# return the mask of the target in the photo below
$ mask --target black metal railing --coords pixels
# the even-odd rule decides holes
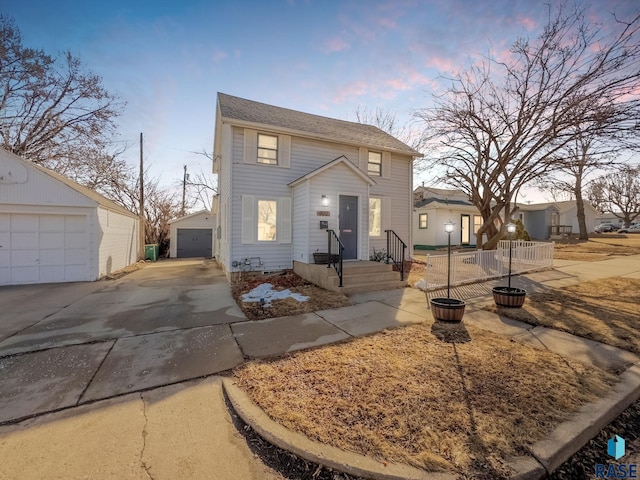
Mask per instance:
[[[385,230],[387,238],[387,252],[386,263],[388,264],[391,259],[401,274],[401,281],[404,281],[405,254],[407,246],[393,230]]]
[[[328,238],[328,251],[327,268],[329,268],[333,265],[339,278],[339,287],[343,287],[343,256],[344,246],[337,235],[334,230],[327,230]]]

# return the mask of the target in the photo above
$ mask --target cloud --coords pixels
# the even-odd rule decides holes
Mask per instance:
[[[212,58],[215,63],[217,63],[228,58],[228,54],[224,51],[219,49],[217,49],[212,53]]]
[[[432,83],[430,79],[417,71],[416,70],[408,72],[402,72],[402,76],[386,80],[385,84],[397,91],[402,91],[411,90],[421,86],[427,85]]]
[[[333,103],[342,103],[350,100],[354,97],[368,95],[371,91],[371,85],[366,82],[362,80],[356,80],[339,87],[333,99]]]
[[[350,48],[350,44],[340,37],[334,37],[324,41],[324,52],[328,54],[346,50]]]

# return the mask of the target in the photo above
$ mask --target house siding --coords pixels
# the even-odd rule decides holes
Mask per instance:
[[[339,166],[345,171],[331,169],[314,176],[308,187],[298,185],[292,189],[288,184],[343,155],[358,169],[359,151],[357,147],[295,136],[291,136],[291,159],[289,167],[245,163],[244,127],[232,126],[232,131],[230,176],[225,176],[225,153],[221,152],[220,175],[221,211],[228,202],[231,229],[229,249],[225,249],[223,239],[220,244],[220,261],[224,263],[229,271],[237,270],[230,266],[232,261],[242,261],[248,258],[260,259],[262,263],[259,270],[268,271],[292,268],[292,259],[307,262],[312,262],[312,252],[326,250],[327,238],[326,231],[319,228],[319,220],[328,220],[330,229],[338,229],[338,195],[355,195],[359,197],[360,228],[358,246],[360,259],[367,259],[371,248],[368,233],[368,211],[369,185],[344,165]],[[262,243],[242,244],[242,196],[250,195],[257,199],[269,199],[292,198],[292,243]],[[409,155],[394,154],[389,156],[391,161],[389,178],[373,177],[378,184],[371,188],[371,195],[383,197],[390,202],[388,219],[383,217],[383,228],[392,228],[406,242],[410,242],[411,210],[411,159]],[[320,200],[322,194],[331,195],[329,208],[321,207]],[[376,248],[386,248],[385,236],[376,239]],[[329,217],[316,215],[318,210],[330,210]],[[259,132],[271,133],[267,128]]]
[[[309,230],[309,249],[306,254],[308,260],[315,251],[327,252],[328,241],[326,230],[319,228],[319,220],[327,220],[329,229],[339,232],[339,199],[340,195],[358,196],[358,259],[368,259],[368,185],[366,181],[360,178],[344,164],[339,164],[313,177],[310,183],[310,202],[308,206],[308,212],[311,223]],[[322,194],[329,196],[329,204],[326,208],[320,205]],[[318,216],[317,211],[328,211],[330,216]]]
[[[305,225],[310,225],[310,218],[311,213],[309,207],[310,203],[309,186],[311,181],[308,180],[293,188],[292,203],[293,201],[292,222],[292,251],[294,260],[309,263],[309,254],[310,250],[309,241],[310,228],[304,228]]]
[[[218,180],[219,184],[219,199],[218,206],[219,210],[216,214],[216,231],[214,231],[214,237],[218,237],[218,229],[220,232],[220,238],[217,243],[218,250],[215,254],[218,261],[226,271],[230,271],[231,246],[229,233],[230,231],[230,224],[233,212],[233,206],[231,202],[232,187],[231,182],[233,146],[232,126],[226,124],[221,125],[220,144],[220,152]]]
[[[138,226],[139,221],[135,218],[128,216],[103,208],[98,208],[97,214],[98,226],[101,237],[100,245],[98,251],[98,273],[100,277],[121,269],[136,262],[139,241]]]
[[[382,237],[369,237],[369,253],[375,250],[386,249],[386,236],[383,230],[392,229],[408,246],[407,256],[411,255],[412,245],[411,225],[412,209],[411,197],[412,162],[410,157],[396,154],[391,154],[390,178],[378,177],[372,177],[377,183],[370,187],[370,197],[383,197],[382,230]],[[368,202],[366,206],[367,224],[368,222]],[[384,202],[391,203],[385,208]]]

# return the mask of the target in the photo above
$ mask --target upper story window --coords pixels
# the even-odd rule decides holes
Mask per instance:
[[[278,137],[276,136],[258,133],[258,146],[257,163],[276,165],[278,164]]]
[[[369,151],[368,154],[368,166],[367,170],[369,175],[380,176],[382,175],[382,154],[379,152],[373,152]]]

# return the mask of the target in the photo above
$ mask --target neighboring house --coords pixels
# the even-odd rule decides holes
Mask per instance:
[[[92,281],[136,262],[139,242],[139,220],[137,216],[93,191],[76,183],[61,175],[27,161],[0,148],[0,285],[85,281]]]
[[[440,248],[448,244],[448,235],[444,229],[444,224],[450,221],[455,224],[454,231],[451,235],[451,244],[455,246],[476,246],[477,241],[476,235],[483,222],[482,218],[478,210],[468,199],[468,195],[459,190],[449,190],[422,186],[414,189],[413,234],[414,250],[426,250]]]
[[[348,260],[368,260],[372,251],[386,248],[385,230],[392,229],[408,246],[407,256],[411,256],[412,159],[421,154],[374,126],[333,119],[278,107],[219,93],[216,112],[213,171],[218,174],[219,197],[216,203],[216,238],[214,242],[214,255],[227,273],[246,269],[266,272],[295,268],[297,264],[313,263],[313,252],[326,252],[328,240],[327,228],[334,230],[345,245],[344,257]]]
[[[568,234],[579,234],[579,227],[577,215],[577,206],[575,200],[571,201],[566,201],[520,205],[518,212],[515,213],[514,217],[522,221],[525,229],[533,240],[547,240]],[[593,232],[596,225],[601,222],[597,221],[598,214],[597,210],[587,201],[584,202],[585,215],[585,219],[588,232]]]
[[[617,217],[611,213],[604,213],[602,214],[598,213],[595,218],[595,222],[596,226],[602,223],[610,223],[614,225],[618,225],[620,229],[624,226],[624,222],[621,218]],[[589,230],[592,231],[594,230]]]
[[[170,248],[169,254],[171,258],[182,258],[205,257],[209,258],[213,256],[213,231],[215,227],[215,216],[209,210],[204,210],[181,217],[170,221]]]

